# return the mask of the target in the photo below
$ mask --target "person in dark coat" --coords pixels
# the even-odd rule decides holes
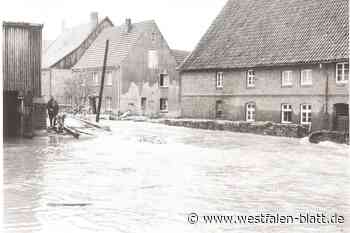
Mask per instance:
[[[59,107],[57,102],[51,95],[51,97],[47,104],[47,108],[50,122],[50,126],[51,128],[55,126],[56,124],[56,117],[58,113],[59,109]]]

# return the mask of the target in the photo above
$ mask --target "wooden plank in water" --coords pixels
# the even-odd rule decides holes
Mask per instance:
[[[76,138],[78,139],[80,135],[80,133],[79,133],[73,129],[70,128],[66,126],[64,126],[64,130],[68,132],[68,133],[72,135]]]

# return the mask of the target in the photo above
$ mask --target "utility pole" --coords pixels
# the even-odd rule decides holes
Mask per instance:
[[[97,113],[96,118],[96,122],[99,122],[100,111],[101,107],[103,94],[104,82],[105,74],[107,59],[108,52],[109,46],[109,40],[106,40],[105,54],[104,55],[103,68],[102,72],[101,83],[99,95],[99,100]]]

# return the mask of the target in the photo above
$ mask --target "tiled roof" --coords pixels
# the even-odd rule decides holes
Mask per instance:
[[[241,68],[282,64],[319,62],[335,60],[348,58],[349,28],[348,0],[229,0],[225,6],[202,38],[194,51],[182,66],[183,70],[230,68]]]
[[[80,46],[81,44],[88,36],[92,31],[91,24],[87,23],[89,24],[84,24],[67,29],[54,41],[46,49],[43,54],[42,63],[42,68],[46,68],[50,67],[59,61],[71,52]]]
[[[177,65],[181,65],[190,53],[191,52],[179,50],[172,50],[172,53],[176,60],[177,64]]]
[[[109,40],[109,48],[107,60],[107,66],[118,66],[126,56],[130,50],[136,43],[141,34],[149,28],[153,27],[156,23],[152,20],[146,21],[132,24],[131,30],[128,33],[126,30],[125,25],[117,27],[106,28],[96,39],[74,67],[72,69],[83,69],[101,67],[103,63],[106,41]]]

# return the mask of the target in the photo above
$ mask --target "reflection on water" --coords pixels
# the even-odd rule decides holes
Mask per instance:
[[[39,137],[32,140],[12,140],[4,142],[5,232],[184,232],[298,232],[349,232],[346,225],[327,225],[323,226],[301,225],[193,225],[187,224],[187,214],[194,212],[201,214],[256,214],[263,212],[296,214],[302,211],[334,213],[344,214],[349,207],[346,196],[349,186],[349,180],[347,174],[348,158],[346,146],[327,147],[305,143],[298,139],[293,139],[178,128],[146,123],[114,122],[113,135],[101,135],[97,138],[73,139],[69,137]]]

